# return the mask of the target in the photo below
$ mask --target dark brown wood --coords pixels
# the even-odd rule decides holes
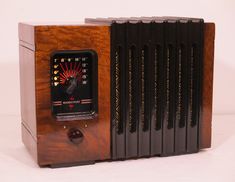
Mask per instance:
[[[41,26],[20,24],[20,36],[21,42],[27,42],[27,44],[21,43],[22,47],[28,44],[35,44],[35,52],[31,52],[36,56],[28,59],[24,56],[28,55],[24,51],[26,48],[21,49],[21,73],[26,75],[20,75],[23,81],[21,94],[22,98],[23,117],[29,111],[24,111],[27,103],[23,102],[27,99],[28,92],[24,92],[24,85],[27,83],[31,88],[27,87],[32,94],[35,89],[36,103],[32,102],[28,105],[37,113],[35,118],[21,119],[36,124],[37,131],[36,133],[37,147],[37,158],[40,166],[55,164],[60,164],[92,161],[110,159],[110,32],[109,27],[105,26],[46,26]],[[95,49],[98,55],[98,118],[91,120],[73,121],[59,122],[55,120],[51,113],[50,84],[50,56],[53,51],[58,50],[80,50],[82,49]],[[71,143],[68,137],[67,133],[70,128],[77,128],[81,130],[84,136],[84,140],[79,144]],[[31,126],[28,129],[29,133],[36,126]],[[24,139],[26,145],[30,144]],[[24,61],[28,61],[29,67]],[[32,36],[32,31],[35,34]],[[27,133],[27,130],[22,131]],[[28,35],[21,35],[28,33]],[[23,138],[31,136],[28,135]],[[30,79],[29,83],[26,82]]]
[[[212,119],[212,111],[213,91],[213,75],[214,55],[214,50],[215,30],[215,24],[213,23],[206,23],[204,27],[204,54],[203,75],[203,92],[202,113],[202,120],[200,128],[200,138],[199,149],[208,148],[211,146],[211,131],[212,123],[211,125]]]

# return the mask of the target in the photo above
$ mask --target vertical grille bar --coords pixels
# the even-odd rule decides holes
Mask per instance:
[[[164,90],[165,92],[164,96],[165,100],[164,105],[162,106],[164,109],[163,131],[163,138],[162,142],[163,146],[162,151],[162,156],[166,156],[174,154],[174,150],[175,146],[174,147],[175,136],[174,138],[175,132],[175,75],[176,53],[176,20],[168,20],[165,24],[164,30],[165,46],[164,60],[165,68],[165,88]]]
[[[154,21],[153,23],[152,21],[151,34],[151,49],[150,66],[152,71],[151,72],[150,80],[151,100],[151,148],[150,153],[153,157],[153,155],[158,155],[162,153],[162,144],[163,122],[163,115],[164,107],[163,109],[164,101],[164,82],[165,68],[163,55],[164,39],[164,23],[161,21]]]
[[[188,59],[187,58],[187,40],[188,26],[187,21],[189,20],[183,19],[182,19],[177,22],[177,48],[176,69],[176,100],[175,104],[176,109],[175,128],[175,153],[177,154],[181,154],[186,152],[186,133],[187,111],[187,104],[188,100],[187,96],[188,92],[187,85],[187,78],[188,80],[187,71],[188,71],[187,66]]]
[[[139,83],[138,77],[139,77],[138,73],[139,57],[139,50],[140,52],[138,39],[139,33],[139,25],[138,21],[128,21],[127,24],[126,38],[128,50],[127,55],[126,66],[127,70],[126,75],[127,73],[126,80],[126,121],[128,124],[126,127],[126,158],[130,158],[137,157],[138,155],[138,132],[137,127],[139,123],[139,104],[139,98],[138,100],[139,94],[139,86],[138,81]]]
[[[125,129],[124,131],[125,123],[125,109],[124,105],[125,101],[125,81],[124,83],[125,77],[125,65],[124,67],[125,59],[125,42],[126,42],[125,38],[126,26],[124,23],[120,23],[114,22],[111,27],[111,41],[112,45],[111,54],[111,99],[112,97],[111,113],[112,129],[111,127],[112,135],[112,143],[111,147],[112,153],[112,159],[121,159],[125,158]]]

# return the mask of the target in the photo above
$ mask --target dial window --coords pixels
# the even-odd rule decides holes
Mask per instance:
[[[52,108],[52,112],[58,120],[69,120],[90,119],[94,118],[97,114],[97,54],[92,50],[84,50],[80,51],[58,51],[52,54],[51,59],[51,88]]]

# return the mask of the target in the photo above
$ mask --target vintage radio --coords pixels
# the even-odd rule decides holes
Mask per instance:
[[[22,131],[23,141],[31,154],[40,166],[49,166],[54,167],[95,163],[96,161],[119,160],[155,156],[167,156],[192,153],[211,146],[212,90],[215,25],[211,23],[204,23],[203,19],[172,17],[146,17],[134,18],[108,18],[88,19],[82,24],[59,25],[55,24],[31,24],[19,23],[20,65]]]

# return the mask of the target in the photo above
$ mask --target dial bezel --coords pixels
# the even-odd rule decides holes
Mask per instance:
[[[59,50],[52,52],[51,56],[50,57],[50,78],[52,77],[53,73],[54,58],[57,57],[67,57],[70,55],[74,57],[80,57],[81,54],[90,54],[92,63],[91,78],[92,84],[91,82],[92,92],[92,104],[91,109],[89,112],[83,113],[56,113],[54,112],[53,99],[53,83],[54,83],[52,79],[50,79],[51,91],[51,106],[52,114],[58,121],[77,120],[84,120],[93,119],[98,116],[98,57],[97,53],[94,50],[88,49],[84,50]]]

